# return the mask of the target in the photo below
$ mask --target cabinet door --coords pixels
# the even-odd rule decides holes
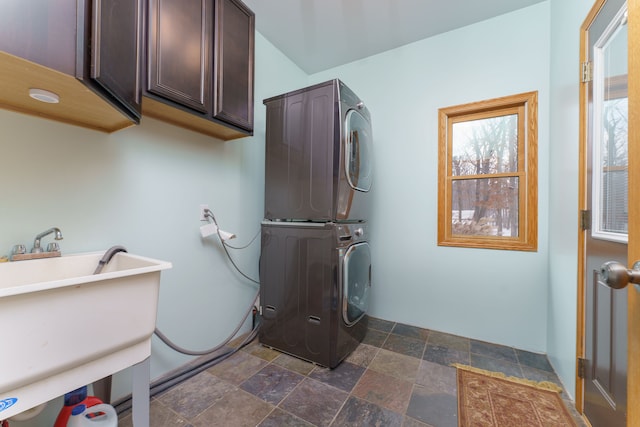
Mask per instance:
[[[92,11],[92,20],[90,76],[102,89],[115,98],[139,121],[141,114],[141,90],[140,86],[141,68],[140,48],[141,44],[141,0],[93,0]]]
[[[8,53],[69,75],[73,75],[75,70],[76,44],[76,0],[0,0],[0,51]]]
[[[147,91],[172,101],[184,107],[204,113],[211,112],[211,87],[210,48],[212,17],[211,0],[149,0],[148,36],[148,74]]]
[[[213,117],[249,131],[253,131],[254,89],[254,43],[255,35],[254,30],[255,20],[254,13],[238,0],[215,0],[215,35],[214,62],[215,76]]]

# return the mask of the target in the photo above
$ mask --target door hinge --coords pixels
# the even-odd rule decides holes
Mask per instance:
[[[591,210],[581,210],[580,213],[580,226],[583,231],[590,230],[591,228],[591,220],[592,222],[591,214]]]
[[[582,358],[578,358],[577,360],[578,364],[578,377],[582,379],[584,379],[586,375],[586,359]]]
[[[593,80],[593,62],[591,61],[586,61],[581,64],[581,83],[590,82]]]

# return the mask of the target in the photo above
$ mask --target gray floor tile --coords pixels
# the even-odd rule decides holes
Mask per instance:
[[[446,347],[443,347],[436,345],[427,344],[423,357],[423,359],[432,362],[447,366],[448,366],[454,363],[470,364],[470,353],[467,351],[462,351]]]
[[[286,397],[304,378],[303,376],[284,368],[270,364],[241,384],[240,388],[262,399],[269,403],[276,405]]]
[[[430,331],[428,339],[427,344],[456,350],[464,352],[470,352],[470,339],[468,338],[458,336],[437,331]]]
[[[404,324],[396,323],[391,332],[393,334],[399,335],[407,337],[421,340],[426,342],[429,334],[429,330],[409,325]]]
[[[233,356],[210,368],[206,371],[233,384],[238,385],[267,365],[268,362],[260,358],[245,352],[240,351]]]
[[[377,426],[438,427],[457,426],[457,392],[456,370],[449,364],[460,363],[535,381],[550,381],[563,387],[545,355],[378,319],[370,318],[370,327],[364,342],[335,369],[330,370],[260,345],[257,340],[227,360],[162,393],[151,401],[151,427],[257,426],[268,427]],[[131,427],[131,416],[125,412],[120,418],[121,427]],[[566,399],[567,405],[580,426],[584,426],[572,403]],[[563,399],[569,396],[563,391]]]
[[[421,386],[415,386],[406,414],[408,416],[433,426],[442,427],[458,427],[457,416],[457,397],[444,393],[434,393]]]
[[[349,362],[366,368],[374,358],[380,348],[361,343],[345,360]]]
[[[425,346],[425,341],[421,340],[393,334],[391,333],[381,348],[402,354],[418,358],[421,358],[423,354]]]
[[[298,373],[304,376],[308,375],[312,371],[313,371],[316,365],[312,363],[289,355],[284,353],[280,353],[278,357],[273,360],[273,363],[277,365],[288,369]]]
[[[380,319],[371,317],[369,317],[368,322],[368,328],[370,329],[374,329],[380,331],[387,332],[391,332],[395,323],[390,321]]]
[[[414,382],[420,365],[420,359],[395,353],[381,348],[374,359],[370,364],[368,368],[409,382]]]
[[[530,367],[549,372],[553,372],[553,368],[548,360],[547,356],[543,354],[534,353],[522,350],[515,349],[518,361],[521,365]]]
[[[329,425],[348,397],[348,393],[339,390],[333,387],[318,381],[308,378],[303,381],[279,406],[283,409],[302,419],[315,425],[321,427]]]
[[[303,420],[289,413],[278,408],[275,408],[259,425],[259,427],[314,427],[314,425]]]
[[[237,427],[256,426],[272,412],[273,406],[252,395],[241,390],[234,393],[229,393],[193,420],[194,427]]]
[[[436,392],[448,394],[455,396],[457,395],[457,376],[455,368],[423,360],[418,371],[415,383],[434,393]]]
[[[384,343],[389,335],[389,333],[376,330],[372,329],[369,329],[366,334],[362,342],[362,343],[377,347],[381,347]]]
[[[403,422],[402,427],[435,427],[417,420],[408,416],[405,416]]]
[[[350,397],[340,411],[332,425],[348,427],[351,426],[355,427],[368,426],[401,427],[404,417],[400,414],[381,407],[369,402],[354,397]]]
[[[155,399],[150,403],[150,426],[157,427],[193,427],[188,421],[181,417]],[[131,415],[129,410],[129,414],[118,419],[118,427],[133,427]]]
[[[366,368],[344,361],[334,369],[329,369],[320,367],[316,367],[309,375],[309,377],[330,385],[346,392],[350,392],[358,381],[364,372]]]
[[[212,375],[205,371],[197,375],[173,388],[158,398],[158,401],[180,415],[188,419],[192,419],[228,394],[233,394],[237,392],[237,388],[233,385]]]
[[[519,364],[496,359],[471,353],[471,366],[482,369],[495,372],[502,372],[507,376],[511,376],[519,378],[523,378],[523,374]]]
[[[403,414],[406,410],[413,388],[413,383],[396,378],[389,375],[377,372],[369,368],[364,374],[354,389],[351,394],[369,402],[393,411]]]
[[[515,351],[512,347],[510,347],[474,340],[470,340],[470,351],[472,354],[476,354],[513,363],[518,363]]]

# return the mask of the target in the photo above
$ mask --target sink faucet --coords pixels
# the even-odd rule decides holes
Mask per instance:
[[[59,228],[53,227],[41,233],[36,236],[34,241],[34,245],[30,253],[42,253],[43,250],[40,244],[42,238],[50,234],[55,233],[55,240],[62,240],[63,238],[62,234]]]

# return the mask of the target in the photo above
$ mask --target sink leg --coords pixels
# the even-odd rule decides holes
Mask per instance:
[[[132,419],[134,427],[149,427],[150,381],[150,358],[148,358],[133,366],[132,409]]]
[[[108,376],[104,378],[93,383],[93,395],[98,398],[104,403],[111,404],[112,376]]]

